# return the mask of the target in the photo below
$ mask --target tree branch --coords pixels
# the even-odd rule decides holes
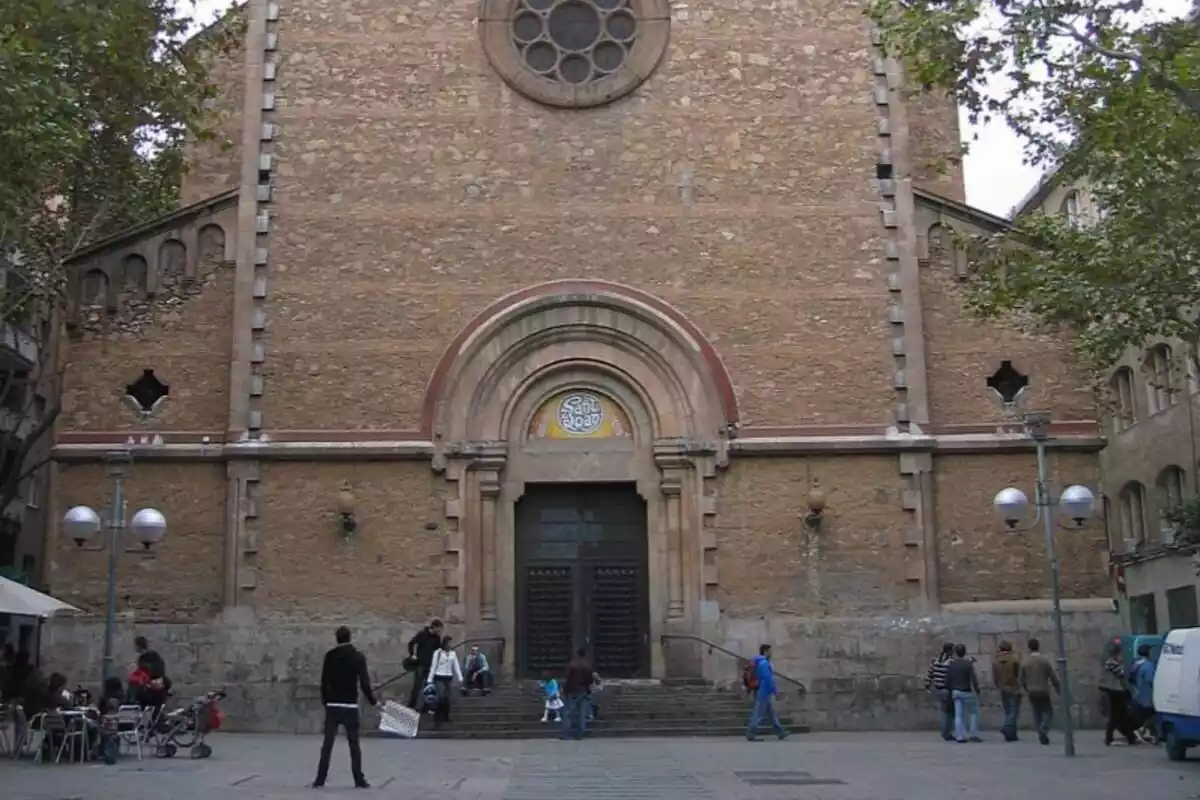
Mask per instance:
[[[1200,117],[1200,93],[1185,87],[1177,81],[1167,76],[1161,68],[1155,68],[1139,53],[1135,51],[1114,49],[1100,44],[1092,37],[1065,23],[1058,23],[1051,28],[1058,33],[1068,37],[1090,52],[1110,59],[1132,63],[1150,80],[1152,87],[1172,93],[1185,110]]]

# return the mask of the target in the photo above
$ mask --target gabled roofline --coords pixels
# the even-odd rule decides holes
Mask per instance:
[[[207,210],[218,208],[237,201],[239,189],[235,187],[159,217],[130,227],[83,248],[67,260],[68,264],[79,261],[131,239],[135,239],[152,230],[169,227],[171,223],[195,216]]]
[[[1059,178],[1062,165],[1060,164],[1044,172],[1037,182],[1017,204],[1013,206],[1009,213],[1009,219],[1015,219],[1027,213],[1035,206],[1040,206],[1059,183]]]
[[[1000,217],[975,207],[924,189],[914,187],[914,199],[936,208],[939,212],[996,232],[1012,230],[1012,224],[1011,220]]]

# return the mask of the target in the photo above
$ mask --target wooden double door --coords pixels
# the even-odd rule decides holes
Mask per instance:
[[[574,649],[585,645],[595,669],[604,678],[648,677],[650,666],[647,527],[646,506],[631,482],[596,484],[528,484],[515,512],[517,647],[519,673],[526,678],[540,678],[548,674],[561,678]]]

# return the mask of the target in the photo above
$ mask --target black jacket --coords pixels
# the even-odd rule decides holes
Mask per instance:
[[[947,665],[945,680],[945,688],[951,691],[970,692],[979,692],[978,682],[973,661],[967,658],[956,658]]]
[[[441,637],[425,626],[408,642],[408,649],[409,655],[415,657],[420,666],[426,668],[432,665],[433,655],[441,647]]]
[[[136,662],[138,667],[145,670],[151,679],[164,679],[166,675],[165,659],[153,649],[149,649],[139,654]]]
[[[370,704],[375,705],[376,699],[371,689],[365,656],[354,648],[352,644],[347,643],[336,647],[328,651],[324,660],[321,678],[321,703],[357,704],[359,689]]]

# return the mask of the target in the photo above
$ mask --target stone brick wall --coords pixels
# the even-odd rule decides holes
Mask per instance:
[[[922,93],[912,98],[909,105],[909,113],[912,149],[911,164],[916,186],[960,202],[966,201],[961,154],[960,131],[957,106],[954,102],[935,94]]]
[[[143,369],[151,369],[170,389],[169,399],[154,419],[153,429],[219,431],[225,429],[228,412],[228,386],[234,271],[232,264],[223,260],[221,243],[215,242],[204,245],[194,281],[185,280],[181,261],[177,267],[168,262],[159,266],[163,284],[157,296],[148,299],[140,292],[122,291],[116,310],[109,311],[99,306],[81,309],[80,324],[72,331],[65,349],[68,364],[64,377],[63,410],[59,425],[66,430],[120,430],[138,427],[137,415],[124,403],[125,387],[141,376]]]
[[[245,51],[240,35],[244,28],[244,12],[240,9],[230,13],[210,29],[211,35],[220,36],[229,28],[232,39],[227,48],[208,56],[210,80],[220,91],[209,105],[214,114],[210,124],[215,135],[211,140],[189,142],[186,153],[188,168],[181,191],[181,205],[187,206],[237,186],[240,178],[241,160],[240,149],[242,130],[242,116],[245,91],[244,66]]]
[[[755,652],[759,643],[770,642],[776,671],[803,681],[809,692],[800,697],[786,681],[781,683],[785,707],[819,730],[937,729],[937,707],[922,684],[930,661],[939,651],[943,642],[963,643],[978,662],[985,729],[995,729],[1003,719],[998,693],[993,688],[989,662],[1003,639],[1012,642],[1016,651],[1024,654],[1029,636],[1040,638],[1043,652],[1054,654],[1053,622],[1044,602],[1024,608],[1014,603],[1006,610],[979,608],[948,609],[940,615],[918,618],[904,616],[826,620],[800,617],[733,618],[725,622],[720,642],[737,653]],[[1108,637],[1123,629],[1118,615],[1092,602],[1063,615],[1076,723],[1092,728],[1103,724],[1096,701],[1101,653]],[[733,660],[716,652],[707,656],[706,673],[732,682],[739,680]]]
[[[907,612],[910,597],[916,593],[905,583],[903,529],[906,521],[899,502],[904,483],[893,456],[853,456],[833,458],[737,459],[717,483],[717,514],[715,519],[720,586],[717,598],[723,614],[739,617],[767,614],[852,617]],[[827,495],[827,513],[820,532],[809,531],[803,524],[806,497],[813,478],[820,480]]]
[[[282,462],[264,466],[262,502],[264,525],[256,562],[259,586],[255,591],[255,606],[264,614],[306,619],[373,620],[383,623],[420,622],[443,613],[447,605],[442,572],[444,507],[439,485],[442,481],[425,462],[328,463]],[[349,541],[342,537],[336,512],[339,485],[344,479],[352,482],[359,530]],[[437,523],[440,528],[429,530],[428,523]]]
[[[287,267],[271,279],[268,385],[262,402],[267,427],[315,427],[324,408],[339,407],[345,427],[416,428],[421,389],[442,350],[473,310],[510,291],[554,277],[605,277],[655,292],[700,322],[735,376],[745,424],[876,423],[888,419],[890,366],[878,193],[874,187],[877,113],[871,96],[869,38],[859,7],[830,1],[778,5],[706,0],[675,12],[670,50],[658,72],[633,95],[610,106],[580,113],[546,109],[512,93],[484,60],[473,23],[476,2],[392,3],[307,0],[280,8],[288,61],[279,74],[279,182],[271,257]]]
[[[226,490],[224,466],[217,464],[158,464],[142,462],[131,466],[125,491],[129,517],[142,507],[155,507],[168,518],[167,537],[148,554],[143,552],[130,531],[126,532],[125,547],[137,550],[119,555],[118,614],[135,614],[140,621],[193,621],[210,619],[221,610]],[[47,580],[54,595],[89,612],[102,615],[106,604],[107,548],[80,551],[75,544],[63,538],[50,543],[52,556]],[[61,512],[76,505],[88,505],[106,517],[111,497],[111,481],[102,465],[58,465],[57,483],[60,488],[57,505]],[[99,539],[86,547],[94,548],[101,543]]]
[[[1067,338],[1035,334],[1032,325],[1020,320],[984,321],[968,312],[965,304],[967,287],[952,263],[953,240],[950,230],[937,225],[928,235],[929,264],[921,268],[921,294],[926,341],[930,412],[934,424],[991,422],[1004,420],[1003,412],[986,393],[986,381],[1006,359],[1013,362],[1014,367],[1031,379],[1024,396],[1025,409],[1051,410],[1056,420],[1087,420],[1096,418],[1095,396]]]
[[[763,642],[771,642],[777,671],[802,681],[809,691],[801,697],[789,683],[780,682],[787,711],[818,730],[936,729],[937,712],[922,683],[926,668],[943,641],[963,642],[980,663],[985,728],[994,729],[1000,723],[999,699],[990,687],[990,657],[1001,639],[1010,639],[1021,652],[1029,635],[1041,637],[1044,651],[1053,652],[1050,615],[1033,609],[1022,612],[958,611],[927,618],[883,617],[833,620],[777,614],[731,619],[710,635],[737,653],[750,654]],[[333,625],[298,620],[265,625],[228,620],[217,623],[162,625],[140,621],[121,625],[116,638],[118,664],[133,659],[132,637],[144,634],[165,658],[179,697],[223,687],[230,693],[224,706],[230,730],[315,733],[321,722],[318,686],[321,658],[332,643]],[[1097,657],[1107,637],[1120,629],[1120,619],[1112,612],[1076,610],[1065,615],[1076,720],[1089,728],[1102,724],[1095,700],[1099,663]],[[104,626],[95,621],[62,619],[48,624],[42,642],[47,665],[86,685],[99,680]],[[419,625],[400,622],[357,624],[353,621],[356,643],[368,656],[372,679],[378,682],[400,673],[405,645]],[[707,675],[733,683],[739,679],[735,660],[716,652],[702,654]],[[375,726],[374,712],[367,711],[364,725]]]
[[[938,529],[939,586],[942,603],[994,600],[1017,600],[1049,597],[1049,577],[1041,525],[1029,532],[1011,532],[1003,528],[990,510],[995,493],[1007,486],[1020,487],[1033,501],[1035,465],[1033,454],[1008,455],[942,456],[935,459],[935,500]],[[1064,598],[1107,597],[1110,591],[1107,576],[1107,541],[1102,519],[1079,531],[1056,530],[1056,550],[1060,563]],[[1095,458],[1085,454],[1050,454],[1051,485],[1057,490],[1074,483],[1088,485],[1098,492],[1099,475]]]

